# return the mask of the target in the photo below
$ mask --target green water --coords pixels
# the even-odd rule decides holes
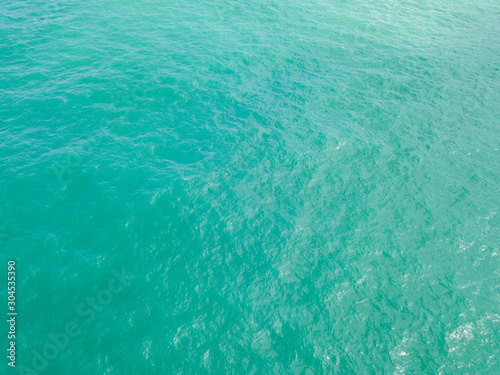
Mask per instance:
[[[2,373],[63,375],[236,374],[499,374],[500,362],[499,184],[500,180],[500,2],[484,0],[371,1],[363,0],[248,0],[133,0],[99,1],[3,0],[0,6],[0,248],[4,279],[0,293],[7,321],[7,260],[16,261],[16,369],[6,364],[8,322],[4,322]]]

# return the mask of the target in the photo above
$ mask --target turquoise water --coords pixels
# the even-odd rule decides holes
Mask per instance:
[[[5,355],[2,363],[4,374],[108,374],[112,375],[189,374],[497,374],[500,366],[499,202],[500,162],[500,2],[484,0],[370,1],[344,0],[278,1],[132,0],[99,1],[3,0],[0,6],[0,247],[5,278],[8,259],[16,260],[16,369],[8,367]],[[4,323],[3,347],[8,348],[8,324]],[[0,293],[7,312],[7,286]]]

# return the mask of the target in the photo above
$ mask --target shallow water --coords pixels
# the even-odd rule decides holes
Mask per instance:
[[[17,370],[57,374],[495,374],[499,367],[500,324],[499,239],[500,2],[487,0],[369,1],[314,0],[303,2],[288,0],[210,1],[196,0],[38,1],[4,0],[0,6],[0,245],[4,270],[9,259],[17,260]],[[50,333],[62,333],[71,321],[80,330],[52,355]],[[111,282],[118,280],[112,270],[126,275],[119,292],[109,294]],[[19,373],[8,367],[4,358],[5,373]],[[0,293],[7,304],[6,287]]]

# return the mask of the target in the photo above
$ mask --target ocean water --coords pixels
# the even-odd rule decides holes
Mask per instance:
[[[4,322],[2,373],[63,375],[236,374],[499,374],[500,366],[499,184],[500,180],[500,2],[496,0],[310,0],[178,0],[3,0],[0,5],[0,246],[3,278],[0,299],[7,313],[7,261],[16,261],[16,368],[8,367],[8,322]]]

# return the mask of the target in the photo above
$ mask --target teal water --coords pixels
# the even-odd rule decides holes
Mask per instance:
[[[380,0],[242,1],[224,0],[132,0],[98,1],[3,0],[0,6],[0,245],[4,278],[9,258],[16,261],[17,282],[16,369],[2,361],[3,374],[134,374],[498,374],[500,363],[499,183],[500,179],[500,2],[484,0]],[[7,311],[7,287],[3,282],[0,297]],[[6,322],[2,346],[8,347]]]

